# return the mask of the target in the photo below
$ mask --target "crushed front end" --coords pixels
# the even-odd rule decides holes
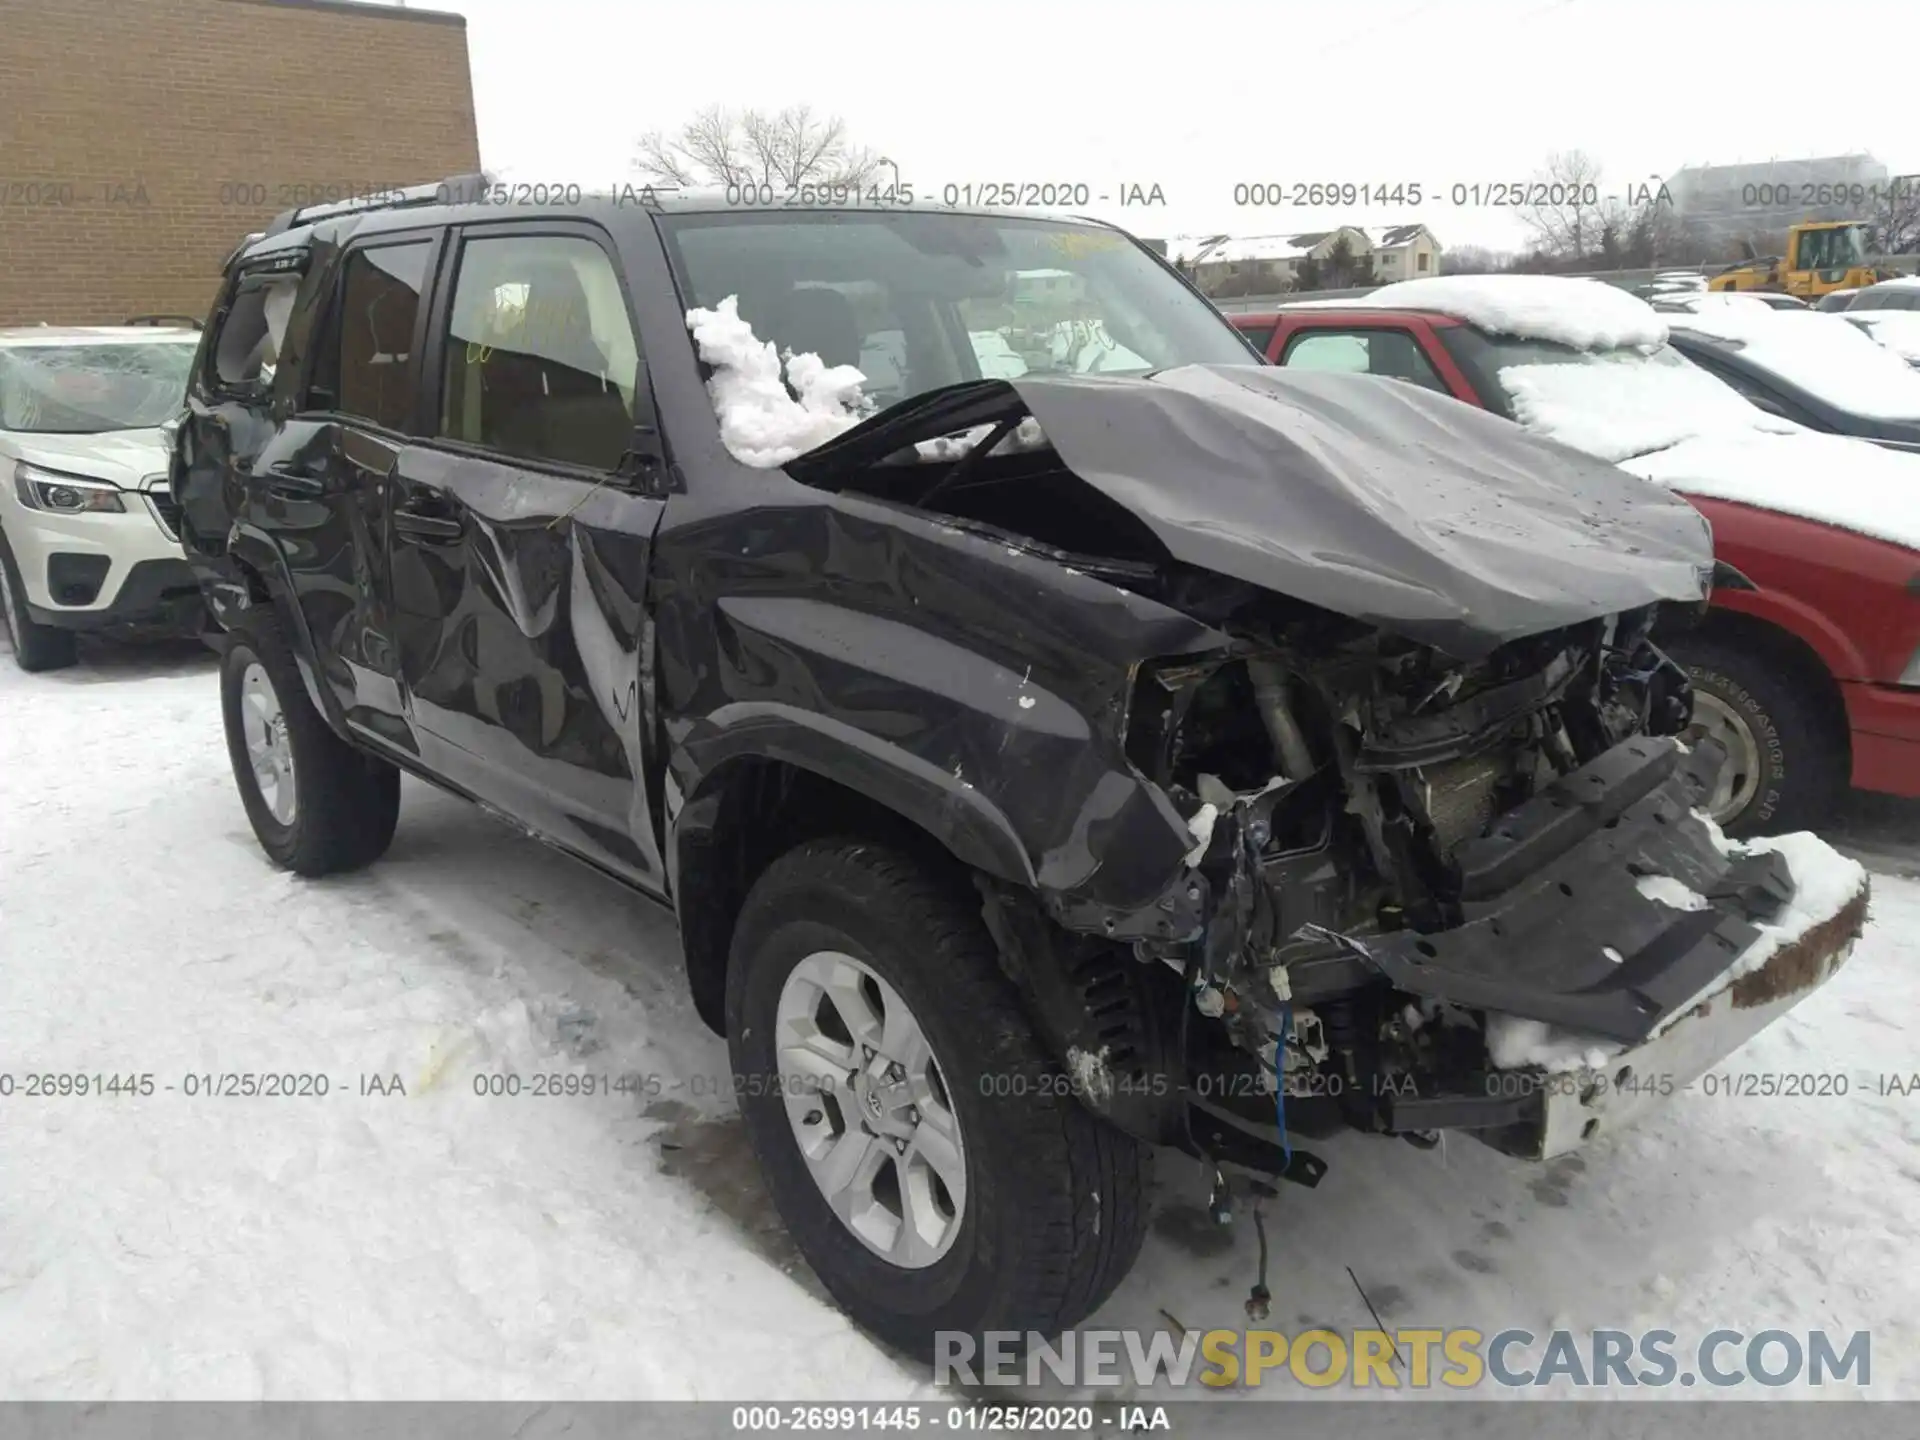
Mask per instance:
[[[1442,1130],[1466,1130],[1507,1153],[1542,1159],[1578,1146],[1684,1086],[1829,977],[1865,924],[1865,874],[1808,835],[1797,846],[1731,845],[1698,810],[1725,757],[1714,742],[1682,743],[1691,705],[1685,675],[1648,639],[1657,605],[1507,643],[1474,663],[1325,614],[1240,632],[1234,655],[1141,671],[1128,720],[1129,758],[1187,814],[1194,844],[1182,899],[1201,893],[1199,929],[1173,943],[1141,939],[1135,952],[1180,975],[1191,1150],[1312,1184],[1322,1167],[1286,1141],[1349,1127],[1431,1143]]]
[[[1079,722],[1057,726],[1043,764],[991,725],[960,772],[1007,815],[1032,864],[980,875],[987,919],[1007,969],[1085,1103],[1136,1137],[1307,1184],[1325,1167],[1293,1140],[1353,1128],[1429,1142],[1456,1128],[1518,1155],[1549,1156],[1604,1132],[1716,1061],[1832,974],[1865,922],[1865,873],[1808,835],[1735,847],[1697,812],[1724,758],[1713,743],[1683,744],[1693,703],[1686,676],[1650,638],[1703,614],[1714,561],[1707,522],[1680,497],[1474,409],[1396,382],[1253,367],[1184,367],[1142,379],[1068,378],[972,383],[871,421],[787,467],[806,482],[939,515],[955,552],[1009,536],[1009,564],[1051,558],[1062,603],[982,623],[1005,656],[995,673],[1077,694]],[[1041,613],[1084,627],[1066,644],[1035,628]],[[963,429],[978,439],[955,461],[930,440]]]

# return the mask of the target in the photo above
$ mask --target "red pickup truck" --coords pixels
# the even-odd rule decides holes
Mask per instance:
[[[1733,758],[1709,809],[1733,834],[1803,827],[1819,819],[1846,786],[1920,798],[1920,498],[1920,457],[1892,455],[1865,443],[1806,432],[1747,407],[1745,419],[1700,386],[1717,382],[1660,345],[1569,344],[1556,324],[1529,320],[1552,287],[1598,284],[1541,277],[1446,278],[1397,284],[1356,302],[1310,302],[1273,312],[1229,316],[1271,363],[1387,375],[1497,412],[1660,481],[1688,496],[1712,524],[1718,565],[1712,606],[1704,623],[1667,643],[1696,682],[1695,725],[1725,742]],[[1521,288],[1519,305],[1499,285],[1507,279],[1546,283]],[[1645,439],[1614,444],[1614,436],[1639,426]],[[1712,424],[1683,418],[1712,411]]]

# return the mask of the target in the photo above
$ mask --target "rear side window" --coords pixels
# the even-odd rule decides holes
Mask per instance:
[[[416,388],[412,351],[431,246],[423,240],[357,250],[348,256],[334,309],[326,322],[323,350],[308,404],[362,418],[386,429],[407,430],[415,414]]]
[[[1920,289],[1890,288],[1883,290],[1862,291],[1857,297],[1851,308],[1858,310],[1907,310],[1916,308],[1916,302],[1920,300]]]
[[[238,390],[270,385],[299,283],[298,276],[243,277],[220,322],[210,356],[215,379],[223,389]]]
[[[632,441],[638,351],[617,275],[605,251],[582,236],[511,235],[469,240],[462,246],[445,346],[439,435],[512,457],[606,470],[615,469]]]

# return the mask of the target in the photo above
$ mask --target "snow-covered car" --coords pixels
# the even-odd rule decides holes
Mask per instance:
[[[1650,294],[1645,297],[1653,308],[1658,312],[1713,313],[1728,309],[1753,311],[1804,310],[1808,308],[1804,302],[1793,296],[1763,292],[1718,292],[1702,290],[1680,294]]]
[[[1906,276],[1895,278],[1852,292],[1843,310],[1844,317],[1878,343],[1889,349],[1910,365],[1920,368],[1920,277]]]
[[[1707,622],[1662,642],[1693,674],[1697,726],[1719,736],[1733,755],[1708,809],[1734,833],[1819,822],[1846,786],[1920,797],[1920,614],[1911,598],[1920,557],[1920,457],[1810,429],[1762,411],[1668,344],[1668,320],[1625,291],[1583,280],[1528,276],[1439,277],[1396,283],[1338,307],[1233,317],[1276,364],[1349,369],[1355,340],[1366,344],[1371,372],[1405,378],[1506,417],[1685,493],[1711,520],[1719,566]]]
[[[1786,313],[1759,308],[1711,307],[1671,319],[1669,342],[1675,350],[1732,387],[1761,409],[1817,431],[1856,437],[1895,449],[1920,450],[1920,373],[1840,316],[1809,311]]]
[[[1909,366],[1920,367],[1920,313],[1887,310],[1857,311],[1850,309],[1839,317],[1856,327],[1871,339],[1890,351]]]
[[[1535,1159],[1578,1148],[1679,1087],[1831,976],[1864,923],[1865,875],[1811,836],[1735,845],[1697,813],[1726,757],[1713,741],[1687,747],[1688,680],[1648,637],[1663,613],[1699,611],[1713,563],[1706,522],[1671,492],[1447,398],[1365,377],[1273,371],[1165,260],[1097,223],[941,207],[749,208],[716,194],[540,206],[466,203],[453,183],[396,202],[287,213],[234,256],[209,330],[218,353],[249,350],[268,294],[293,286],[288,351],[273,375],[236,387],[195,372],[174,463],[189,544],[225,640],[221,687],[228,747],[244,812],[272,862],[307,876],[370,864],[393,836],[404,770],[471,797],[675,910],[698,1013],[728,1039],[740,1107],[770,1192],[801,1251],[852,1317],[922,1357],[939,1331],[1059,1331],[1103,1303],[1141,1247],[1154,1150],[1171,1146],[1226,1174],[1318,1183],[1327,1166],[1300,1141],[1349,1128],[1428,1143],[1450,1128]],[[987,374],[974,339],[1037,271],[1068,273],[1080,331],[1011,380]],[[856,363],[882,332],[901,398],[875,407]]]
[[[205,616],[198,585],[181,551],[167,473],[169,449],[161,427],[182,410],[188,372],[201,336],[196,328],[128,325],[107,327],[26,327],[0,330],[0,603],[17,665],[29,671],[49,670],[72,664],[79,632],[137,636],[199,634]]]

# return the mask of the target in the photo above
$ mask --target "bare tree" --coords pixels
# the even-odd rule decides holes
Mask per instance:
[[[1625,198],[1613,197],[1602,200],[1595,213],[1598,225],[1591,253],[1603,268],[1626,269],[1688,263],[1694,249],[1669,200],[1660,198],[1642,186],[1639,194]],[[1562,258],[1579,259],[1584,257],[1571,254]]]
[[[1883,186],[1876,203],[1871,206],[1870,243],[1874,251],[1881,254],[1909,254],[1920,250],[1920,175],[1895,176]]]
[[[1498,273],[1511,268],[1513,256],[1486,247],[1467,245],[1448,248],[1444,256],[1445,274],[1454,275],[1487,274]]]
[[[751,109],[734,113],[716,105],[700,112],[673,134],[654,130],[641,139],[632,165],[652,183],[692,188],[701,186],[770,185],[780,192],[798,184],[863,185],[878,179],[884,159],[876,153],[852,142],[840,116],[821,116],[804,103],[772,113]]]
[[[1605,224],[1599,188],[1601,166],[1582,150],[1551,153],[1544,170],[1536,173],[1528,189],[1545,186],[1544,203],[1520,207],[1516,213],[1533,235],[1533,249],[1551,260],[1579,260],[1598,252]]]

